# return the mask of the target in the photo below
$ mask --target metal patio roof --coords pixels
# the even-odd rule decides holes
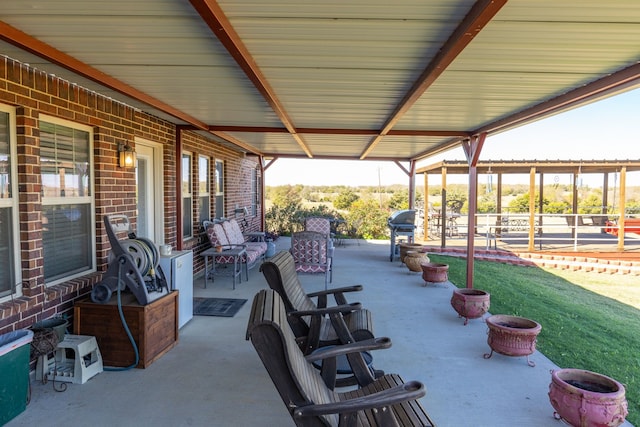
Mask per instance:
[[[461,141],[485,132],[489,135],[640,86],[640,3],[636,0],[428,0],[285,0],[275,1],[239,0],[2,0],[0,11],[0,53],[160,117],[264,157],[334,158],[408,161],[422,159],[459,145]]]
[[[640,160],[524,160],[520,161],[510,160],[492,160],[488,161],[479,161],[476,165],[477,174],[529,174],[532,167],[536,169],[536,173],[573,174],[609,173],[618,172],[624,168],[627,172],[640,171]],[[459,161],[446,160],[417,168],[415,174],[439,174],[443,173],[450,174],[468,174],[470,169],[467,161]]]

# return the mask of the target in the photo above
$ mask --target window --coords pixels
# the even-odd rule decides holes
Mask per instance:
[[[224,208],[224,163],[220,160],[216,160],[215,163],[216,167],[215,172],[216,192],[215,199],[215,217],[220,218],[224,217],[225,213]]]
[[[205,220],[210,220],[210,181],[209,158],[204,156],[199,156],[199,184],[198,188],[199,206],[199,219],[200,225]]]
[[[182,158],[182,224],[183,228],[182,237],[186,239],[193,237],[193,212],[192,189],[192,157],[191,153],[183,153]]]
[[[259,186],[258,173],[257,169],[252,169],[251,176],[251,215],[255,217],[257,214],[257,207],[259,203]]]
[[[20,245],[16,243],[15,239],[18,234],[17,209],[16,166],[15,168],[16,150],[15,131],[16,127],[14,109],[0,104],[0,298],[15,293],[19,295],[21,291],[20,258],[19,253]]]
[[[57,119],[41,117],[40,124],[40,152],[42,191],[42,210],[44,277],[46,282],[50,284],[69,279],[95,270],[95,241],[92,155],[92,130],[88,127]]]

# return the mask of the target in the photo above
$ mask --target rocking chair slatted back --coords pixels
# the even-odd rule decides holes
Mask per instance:
[[[318,300],[321,304],[316,304],[310,296],[306,294],[296,271],[293,257],[289,251],[280,251],[261,265],[260,270],[265,277],[270,288],[276,291],[281,297],[284,302],[285,309],[288,313],[294,311],[308,311],[327,306],[327,295],[319,295]],[[344,315],[343,319],[353,339],[359,341],[374,338],[372,316],[370,311],[365,309],[359,309]],[[322,343],[307,342],[308,349],[313,350],[319,346],[339,343],[338,337],[329,319],[322,320],[318,338]],[[289,323],[294,333],[299,339],[310,336],[311,316],[289,316]],[[334,296],[337,304],[346,305],[347,301],[342,292],[337,292]],[[311,337],[309,341],[314,341],[316,337]]]
[[[287,316],[282,299],[274,290],[260,290],[254,298],[247,328],[247,339],[250,339],[279,393],[290,415],[297,426],[370,427],[409,427],[414,426],[433,427],[433,423],[417,400],[425,394],[423,385],[417,381],[406,383],[396,374],[389,374],[364,387],[344,393],[337,393],[328,388],[317,370],[307,361],[299,348],[286,320]]]

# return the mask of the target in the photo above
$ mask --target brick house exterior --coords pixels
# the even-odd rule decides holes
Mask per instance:
[[[260,196],[256,205],[255,196],[249,190],[256,176],[261,180],[260,160],[257,156],[245,154],[209,139],[193,131],[182,129],[167,121],[144,113],[132,107],[98,94],[3,56],[0,60],[0,104],[15,108],[15,131],[18,196],[19,235],[14,238],[15,244],[20,244],[20,256],[22,293],[0,298],[0,334],[28,327],[35,322],[55,316],[72,318],[74,301],[86,297],[107,267],[110,247],[102,220],[103,216],[116,213],[126,214],[135,225],[136,203],[136,173],[134,168],[125,169],[118,166],[117,155],[118,142],[125,141],[135,147],[135,138],[142,138],[163,146],[164,241],[175,248],[194,251],[194,275],[200,274],[205,266],[198,254],[209,247],[198,223],[198,162],[194,160],[192,170],[192,211],[182,213],[193,216],[193,238],[183,241],[179,234],[181,203],[178,199],[180,179],[177,175],[177,146],[193,154],[195,159],[200,155],[210,157],[210,177],[214,177],[215,160],[223,160],[225,173],[225,212],[233,213],[236,206],[257,206],[257,211],[249,219],[249,229],[260,230],[262,222],[262,190],[258,189]],[[96,272],[51,286],[44,282],[43,235],[42,220],[39,119],[42,114],[90,127],[93,131],[93,142]],[[210,216],[215,217],[213,196],[210,205]],[[210,183],[213,192],[215,180]]]

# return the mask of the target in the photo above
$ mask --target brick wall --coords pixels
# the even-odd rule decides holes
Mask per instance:
[[[35,322],[54,316],[66,316],[71,318],[74,300],[87,297],[107,267],[110,247],[102,221],[104,215],[116,213],[128,215],[135,227],[136,197],[135,170],[119,168],[117,164],[117,142],[127,142],[135,148],[135,138],[143,138],[163,145],[165,242],[178,247],[177,186],[181,182],[176,176],[176,125],[149,115],[8,58],[0,58],[0,103],[16,107],[16,120],[20,252],[23,296],[0,302],[0,334],[27,327]],[[44,284],[43,271],[41,188],[39,137],[39,121],[41,115],[56,117],[92,127],[94,132],[94,171],[97,272],[54,286]],[[225,162],[226,202],[227,212],[232,212],[235,205],[250,206],[251,171],[256,168],[258,160],[216,143],[194,132],[182,131],[182,149],[192,152],[196,161],[199,154],[211,157],[213,169],[215,158]],[[196,255],[208,248],[208,242],[203,237],[197,225],[194,229],[195,238],[182,242],[182,248],[194,250],[194,274],[199,274],[203,268],[202,258]],[[198,217],[197,161],[194,162],[193,215],[196,222]],[[260,229],[262,212],[251,220],[251,229]]]

